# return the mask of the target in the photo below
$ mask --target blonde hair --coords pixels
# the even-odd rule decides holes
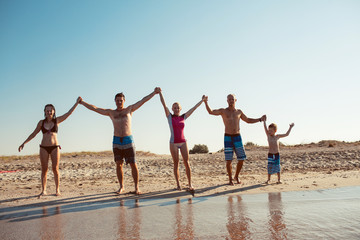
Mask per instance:
[[[269,126],[269,128],[273,128],[276,132],[277,128],[277,125],[275,123],[271,123]]]
[[[175,102],[174,104],[173,102],[172,108],[173,108],[175,104],[179,106],[180,110],[181,108],[181,106],[179,102]]]

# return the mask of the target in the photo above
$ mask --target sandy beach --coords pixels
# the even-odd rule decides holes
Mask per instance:
[[[241,183],[234,186],[229,186],[225,166],[224,153],[192,154],[190,158],[195,196],[210,196],[240,194],[251,194],[271,192],[302,191],[306,190],[327,189],[348,186],[360,186],[360,142],[349,143],[333,141],[322,141],[318,143],[281,147],[282,184],[276,184],[276,175],[272,175],[272,182],[267,185],[263,183],[267,180],[267,147],[252,146],[246,148],[247,159],[241,173]],[[62,153],[60,163],[60,172],[61,176],[60,185],[62,196],[56,198],[51,163],[49,166],[47,191],[49,195],[39,199],[35,196],[40,193],[40,164],[38,155],[24,156],[0,156],[0,204],[11,205],[19,205],[103,193],[112,193],[119,189],[112,152],[108,152],[100,152]],[[185,189],[181,191],[174,190],[176,185],[173,174],[172,160],[170,155],[158,155],[146,152],[137,152],[137,159],[140,175],[140,188],[143,194],[138,196],[128,193],[134,189],[130,166],[125,166],[125,193],[118,196],[125,198],[179,198],[192,196],[185,190],[187,182],[184,168],[182,162],[180,166],[181,186]],[[233,160],[233,168],[235,169],[237,160]]]

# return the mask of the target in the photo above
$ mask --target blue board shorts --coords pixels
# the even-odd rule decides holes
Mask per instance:
[[[281,169],[280,164],[280,157],[279,153],[273,154],[269,153],[268,156],[268,174],[270,174],[279,173]]]
[[[237,160],[241,161],[246,159],[246,156],[244,147],[242,141],[241,135],[239,134],[225,134],[224,139],[224,147],[225,159],[226,161],[230,161],[233,160],[233,156],[234,150],[237,157]]]
[[[131,163],[135,163],[135,146],[132,134],[128,136],[122,137],[113,136],[113,145],[114,161],[121,161],[125,159],[126,164]]]

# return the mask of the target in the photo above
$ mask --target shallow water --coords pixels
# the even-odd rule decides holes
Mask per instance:
[[[360,187],[347,187],[329,190],[259,194],[255,195],[245,195],[210,197],[197,197],[186,199],[172,199],[122,200],[112,195],[100,194],[81,198],[63,199],[46,203],[25,205],[17,207],[0,207],[0,227],[1,239],[360,239]]]

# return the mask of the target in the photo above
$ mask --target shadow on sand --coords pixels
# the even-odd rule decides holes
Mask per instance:
[[[120,207],[133,208],[152,206],[166,206],[179,203],[179,198],[184,198],[185,202],[189,197],[193,199],[192,204],[205,201],[209,198],[219,196],[239,193],[251,189],[262,187],[265,185],[261,184],[258,184],[250,186],[223,191],[219,191],[213,194],[203,195],[205,192],[226,186],[225,183],[221,185],[214,186],[198,189],[196,189],[194,198],[191,193],[186,191],[179,191],[172,189],[146,193],[139,195],[130,194],[128,193],[120,195],[114,192],[110,192],[97,194],[79,196],[68,198],[60,198],[53,200],[15,206],[5,207],[0,207],[0,221],[4,220],[8,220],[11,222],[18,222],[47,217],[59,214],[78,212],[83,212],[108,208]],[[38,195],[25,197],[8,199],[0,201],[0,204],[16,201],[29,199],[38,197]],[[202,194],[202,197],[196,197],[196,194]],[[140,201],[147,204],[144,204],[139,205]],[[154,201],[160,199],[163,201]]]

